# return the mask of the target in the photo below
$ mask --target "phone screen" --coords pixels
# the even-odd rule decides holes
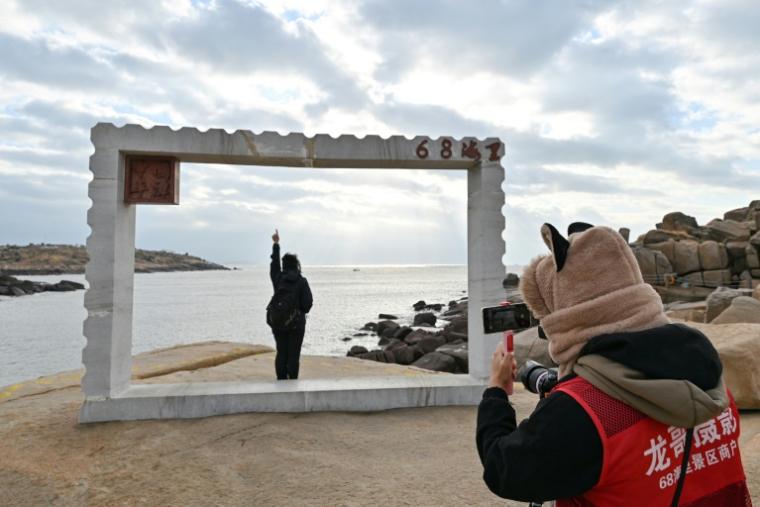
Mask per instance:
[[[521,303],[503,306],[487,307],[482,309],[484,329],[484,333],[488,334],[510,330],[522,330],[530,327],[533,321],[531,313],[526,304]]]

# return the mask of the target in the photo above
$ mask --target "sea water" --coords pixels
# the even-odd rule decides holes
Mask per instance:
[[[236,270],[135,274],[132,350],[134,354],[176,345],[215,340],[239,342],[275,346],[271,331],[265,321],[265,309],[273,292],[268,266],[242,266]],[[344,355],[353,344],[376,349],[378,337],[355,336],[367,322],[377,322],[380,313],[396,315],[400,325],[411,325],[414,315],[413,304],[420,300],[446,305],[467,296],[467,267],[458,265],[421,265],[417,266],[306,266],[303,272],[311,287],[315,304],[308,317],[303,353],[314,355]],[[81,354],[86,342],[81,329],[87,313],[84,307],[84,292],[47,292],[21,297],[0,297],[0,387],[40,376],[81,367]],[[53,283],[65,279],[87,284],[83,275],[31,276],[18,278]],[[521,273],[516,265],[508,271]]]

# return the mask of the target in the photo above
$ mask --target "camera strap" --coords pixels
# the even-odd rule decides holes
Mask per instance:
[[[688,467],[691,447],[693,439],[694,428],[689,428],[685,437],[684,452],[684,456],[676,489],[673,500],[670,507],[677,507],[680,498],[684,483]]]

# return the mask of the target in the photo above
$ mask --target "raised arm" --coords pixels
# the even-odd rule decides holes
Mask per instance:
[[[277,228],[275,233],[272,237],[273,243],[273,247],[271,256],[270,273],[270,278],[272,282],[274,288],[276,291],[276,278],[281,271],[280,257],[279,236]]]

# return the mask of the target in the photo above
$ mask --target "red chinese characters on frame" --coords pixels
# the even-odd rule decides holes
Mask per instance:
[[[481,153],[478,141],[472,140],[468,142],[463,142],[461,148],[461,158],[468,158],[477,161],[481,160]],[[441,148],[438,154],[442,159],[449,159],[457,153],[454,150],[454,143],[451,139],[445,138],[440,143]],[[483,147],[489,151],[486,153],[489,161],[500,161],[499,151],[502,145],[500,142],[495,142]],[[415,153],[418,158],[425,159],[430,155],[430,148],[428,145],[429,140],[425,139],[416,148]]]
[[[172,157],[133,155],[127,155],[125,163],[125,203],[132,204],[179,204],[179,159]]]

